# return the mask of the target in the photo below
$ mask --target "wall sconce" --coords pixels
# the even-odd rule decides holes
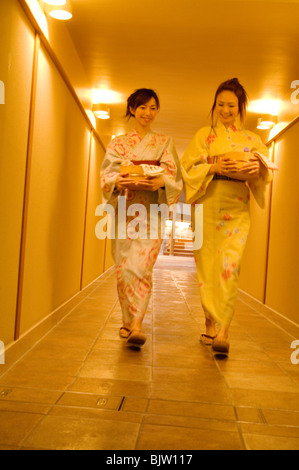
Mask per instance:
[[[44,9],[46,13],[47,13],[52,17],[56,19],[63,20],[67,20],[71,18],[72,18],[72,8],[71,1],[69,0],[43,0],[44,5]]]
[[[266,114],[258,118],[257,128],[260,129],[269,129],[273,127],[277,124],[277,116],[269,114]]]
[[[93,112],[96,117],[100,119],[109,119],[110,117],[110,110],[108,106],[104,104],[98,103],[94,104],[93,103],[92,110]]]

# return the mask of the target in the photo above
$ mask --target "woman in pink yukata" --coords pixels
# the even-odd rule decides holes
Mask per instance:
[[[151,126],[160,108],[159,98],[153,90],[144,88],[135,91],[127,100],[127,110],[126,117],[135,119],[135,127],[127,134],[119,136],[112,140],[108,146],[101,170],[101,179],[104,201],[116,208],[116,218],[115,237],[112,241],[112,252],[116,267],[118,295],[122,311],[123,323],[119,332],[121,337],[126,339],[129,346],[142,346],[146,340],[146,336],[142,331],[142,324],[151,295],[152,285],[152,271],[161,247],[163,236],[161,230],[154,238],[150,232],[150,213],[151,205],[158,205],[166,203],[169,208],[178,201],[182,188],[182,182],[179,161],[172,139],[167,136],[153,132]],[[120,173],[121,164],[145,165],[148,170],[152,170],[154,176],[146,176],[135,179],[127,173]],[[136,204],[140,205],[144,208],[138,216],[139,227],[143,226],[143,236],[136,236],[136,223],[132,225],[132,216],[136,211],[132,206]],[[118,206],[119,196],[126,196],[126,215],[118,213]],[[125,227],[125,236],[118,239],[119,227],[122,223],[121,232]]]

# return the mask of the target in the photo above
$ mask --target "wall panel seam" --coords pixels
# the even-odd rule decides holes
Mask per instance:
[[[35,106],[36,97],[37,79],[38,58],[40,47],[40,38],[38,32],[36,32],[35,37],[33,62],[31,90],[29,114],[28,136],[27,143],[26,160],[25,179],[24,186],[23,209],[22,214],[21,237],[20,246],[19,267],[18,280],[15,325],[14,339],[18,340],[20,333],[21,313],[22,303],[24,273],[24,269],[26,245],[28,211],[30,184],[32,154],[32,150],[34,126]]]
[[[89,148],[88,161],[88,167],[87,176],[86,189],[85,208],[84,221],[83,238],[82,253],[81,270],[80,289],[81,291],[83,287],[83,283],[84,261],[85,253],[86,233],[87,217],[88,205],[88,201],[90,182],[90,169],[91,163],[92,147],[93,135],[93,131],[91,131],[90,134]]]
[[[273,179],[270,184],[269,206],[268,213],[268,221],[267,240],[266,255],[265,272],[264,291],[263,302],[266,306],[267,287],[268,271],[269,255],[270,243],[271,221],[272,204],[273,194]],[[272,158],[273,164],[275,161],[275,141],[272,141]]]

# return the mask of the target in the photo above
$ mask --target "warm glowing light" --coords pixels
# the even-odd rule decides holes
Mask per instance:
[[[281,100],[269,99],[262,99],[260,100],[256,100],[249,103],[248,107],[248,111],[251,112],[259,114],[268,114],[276,116],[278,115],[282,104]]]
[[[66,0],[43,0],[44,2],[45,3],[56,6],[61,6],[66,4]]]
[[[107,89],[93,89],[92,92],[92,102],[95,103],[102,103],[109,104],[120,103],[124,100],[121,94],[115,91]]]
[[[114,134],[114,138],[125,134],[126,132],[126,130],[124,128],[121,127],[117,128],[117,129]]]
[[[110,117],[108,114],[100,114],[96,116],[98,118],[103,120],[107,120],[111,118]]]
[[[96,118],[94,114],[91,110],[86,110],[86,112],[90,121],[94,128],[96,127]]]
[[[49,38],[48,26],[47,19],[40,5],[37,0],[25,0],[42,31],[46,37],[47,38]]]
[[[50,16],[56,19],[61,20],[69,20],[71,17],[72,19],[72,14],[70,12],[62,10],[53,10],[50,12]]]
[[[105,104],[100,103],[96,103],[92,105],[92,110],[95,116],[100,119],[109,119],[110,117],[110,111],[109,107]]]
[[[273,115],[265,114],[267,115],[264,115],[259,118],[258,119],[258,123],[257,128],[260,129],[269,129],[273,127],[277,124],[277,116]]]
[[[72,7],[71,0],[43,0],[43,5],[44,11],[50,15],[53,18],[60,20],[68,20],[73,17],[72,16]]]

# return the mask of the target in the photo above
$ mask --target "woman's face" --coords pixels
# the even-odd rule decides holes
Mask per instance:
[[[154,120],[158,112],[158,109],[157,104],[155,98],[152,97],[148,102],[144,104],[139,106],[134,110],[130,108],[131,113],[134,115],[136,122],[142,127],[146,127],[144,128],[150,127],[151,124]]]
[[[234,123],[236,119],[239,114],[239,105],[238,98],[233,91],[225,90],[217,96],[216,102],[215,113],[217,118],[223,123],[226,128],[230,127]]]

